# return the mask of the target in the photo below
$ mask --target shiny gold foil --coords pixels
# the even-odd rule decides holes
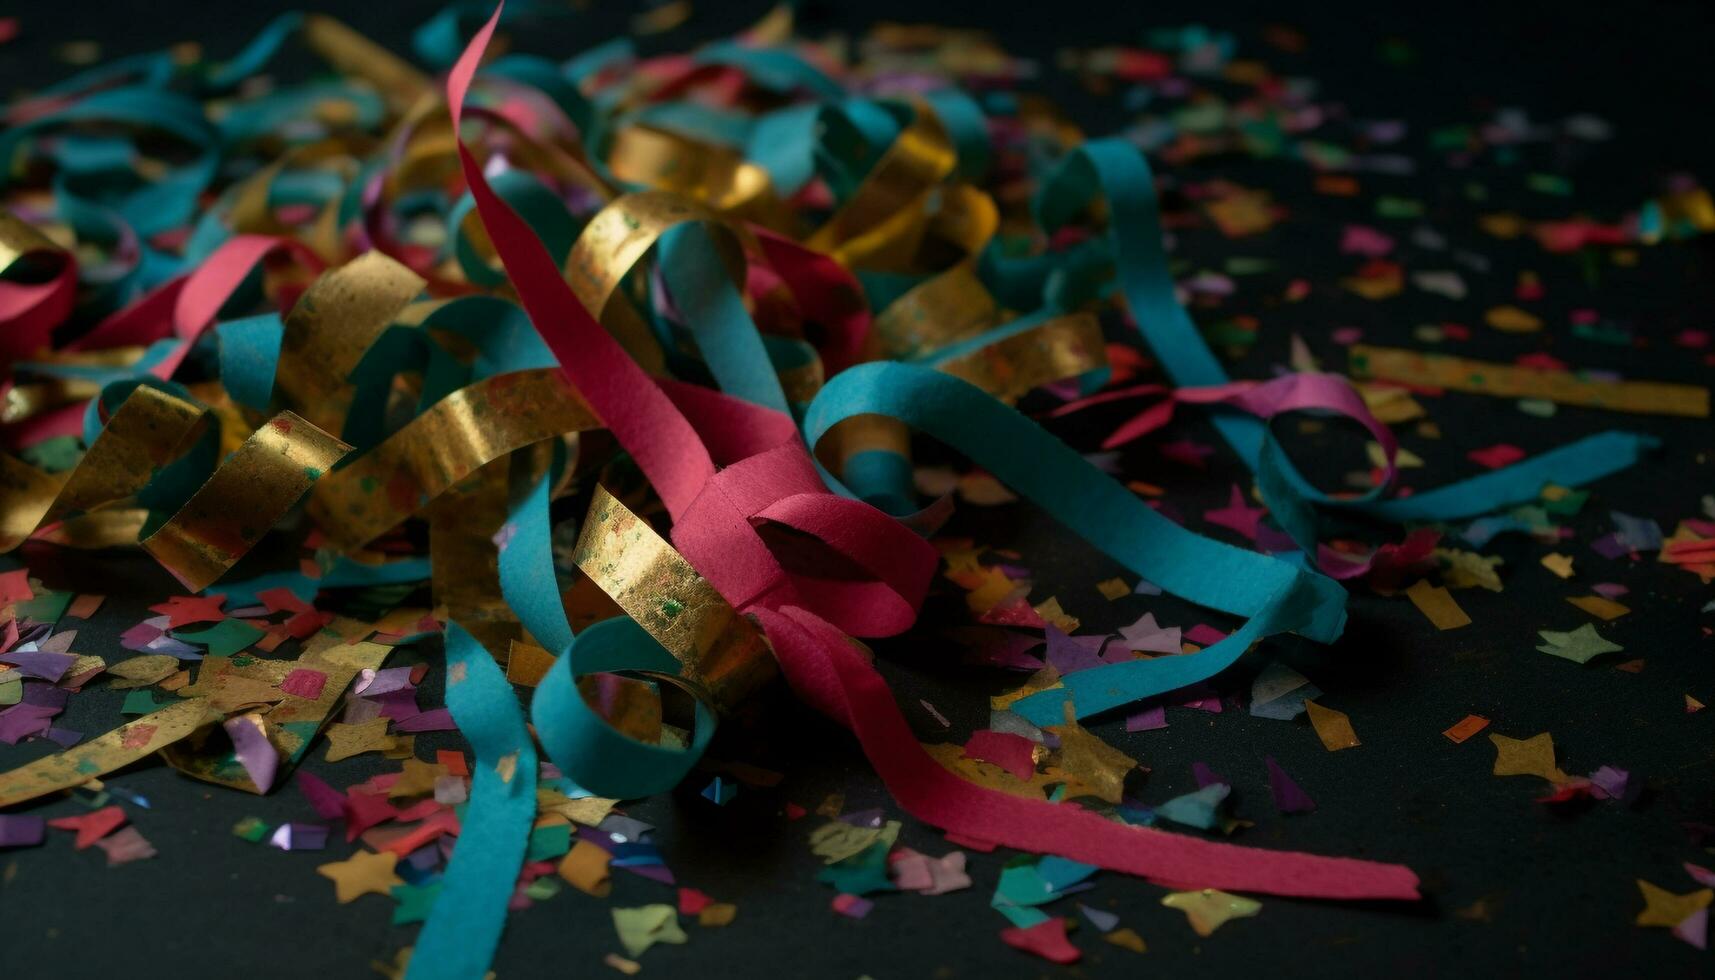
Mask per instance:
[[[1099,322],[1093,313],[1076,313],[1050,319],[1029,329],[982,347],[964,356],[947,360],[937,365],[937,369],[983,388],[998,399],[1009,403],[1036,387],[1082,374],[1106,364],[1106,353]]]
[[[81,744],[0,774],[0,808],[15,805],[55,791],[73,788],[131,764],[190,735],[200,728],[219,720],[219,714],[200,701],[184,701],[158,710]]]
[[[425,282],[399,262],[375,251],[321,274],[286,316],[274,387],[282,405],[329,432],[341,432],[353,395],[348,379],[368,349],[422,290]]]
[[[322,475],[351,448],[294,413],[282,412],[256,431],[163,526],[141,544],[192,591],[200,591],[219,578],[286,514]]]
[[[211,718],[236,711],[253,716],[280,759],[280,775],[303,754],[361,670],[380,668],[393,648],[372,642],[343,643],[305,654],[295,660],[267,660],[252,658],[240,667],[233,658],[207,657],[200,666],[196,684],[179,692],[207,703]],[[253,793],[263,792],[233,755],[230,743],[217,726],[208,726],[190,737],[162,747],[162,757],[174,768],[197,779]],[[288,675],[297,670],[314,670],[326,676],[319,697],[308,699],[277,690]],[[272,689],[266,708],[247,710],[256,689]]]
[[[0,552],[15,548],[40,526],[79,511],[88,511],[132,496],[146,485],[158,469],[180,455],[198,431],[207,412],[200,406],[149,386],[140,386],[120,405],[82,459],[64,478],[45,474],[11,456],[0,456]]]
[[[750,620],[736,612],[679,554],[644,521],[598,485],[573,556],[578,567],[683,665],[681,676],[703,692],[723,711],[732,709],[775,674],[775,662],[763,636]]]
[[[362,456],[320,482],[312,498],[312,513],[337,545],[347,550],[362,546],[392,528],[485,465],[519,449],[568,433],[598,428],[600,423],[559,369],[545,367],[491,376],[448,395]]]

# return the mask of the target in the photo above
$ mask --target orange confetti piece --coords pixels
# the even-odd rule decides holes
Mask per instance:
[[[1328,751],[1337,751],[1357,746],[1361,744],[1346,714],[1337,710],[1324,707],[1312,700],[1306,700],[1304,704],[1313,728]]]
[[[1490,720],[1479,715],[1471,714],[1443,732],[1444,736],[1455,743],[1462,743],[1485,728],[1490,724]]]

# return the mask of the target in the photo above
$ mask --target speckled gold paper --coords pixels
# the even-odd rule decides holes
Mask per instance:
[[[191,591],[199,591],[218,579],[297,503],[316,481],[351,448],[292,412],[282,412],[255,432],[163,526],[141,543]]]
[[[682,677],[705,692],[721,710],[731,710],[776,673],[774,658],[758,628],[739,614],[653,529],[609,493],[598,486],[574,553],[574,563],[683,665]]]
[[[333,541],[343,549],[357,548],[389,530],[483,466],[514,451],[561,435],[600,427],[600,422],[559,370],[545,367],[491,376],[447,396],[356,460],[323,480],[314,491],[311,510]]]

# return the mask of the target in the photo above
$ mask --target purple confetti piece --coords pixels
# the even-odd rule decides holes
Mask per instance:
[[[452,731],[458,729],[447,708],[437,708],[421,712],[407,719],[396,722],[394,727],[397,732],[414,733],[437,731]]]
[[[345,816],[344,795],[318,776],[306,771],[299,771],[297,779],[298,789],[321,819],[328,820],[340,820]]]
[[[265,793],[271,788],[278,771],[279,755],[268,740],[260,717],[255,715],[240,715],[225,719],[223,727],[231,739],[234,747],[234,754],[260,792]]]
[[[12,665],[26,676],[37,678],[53,683],[58,682],[76,661],[76,657],[66,654],[34,650],[26,651],[15,650],[0,655],[0,662]]]
[[[45,820],[42,816],[26,815],[8,815],[0,814],[0,848],[10,848],[41,845],[45,836]]]
[[[1192,767],[1194,778],[1200,790],[1211,785],[1219,783],[1224,785],[1231,786],[1231,780],[1224,776],[1215,772],[1203,762],[1193,762]]]
[[[1133,732],[1153,731],[1167,728],[1168,724],[1165,713],[1165,706],[1159,704],[1129,715],[1126,721],[1126,731]]]
[[[1271,794],[1278,810],[1286,814],[1310,812],[1316,809],[1316,804],[1287,774],[1272,757],[1265,757]]]
[[[326,825],[298,822],[292,822],[279,826],[270,837],[269,845],[287,851],[310,850],[321,850],[325,848],[330,833]]]

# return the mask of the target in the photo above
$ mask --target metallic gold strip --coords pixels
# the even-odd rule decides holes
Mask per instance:
[[[190,735],[201,727],[219,720],[220,715],[199,699],[176,703],[122,725],[107,733],[54,755],[44,757],[0,775],[0,809],[27,801],[55,791],[70,789],[123,767]]]
[[[1563,404],[1625,412],[1705,418],[1711,413],[1709,389],[1693,385],[1637,381],[1609,381],[1583,377],[1570,371],[1549,371],[1408,350],[1358,344],[1350,347],[1349,360],[1353,376],[1502,397],[1543,399]]]
[[[349,446],[292,412],[282,412],[256,431],[164,525],[141,544],[191,591],[200,591],[219,578],[295,505],[323,474],[350,450]]]
[[[600,421],[558,369],[544,368],[495,375],[448,395],[362,456],[321,482],[312,498],[312,513],[336,545],[349,550],[375,539],[484,466],[514,451],[562,434],[602,427]]]
[[[1106,351],[1098,319],[1094,314],[1081,312],[1053,318],[1025,331],[984,346],[968,354],[936,365],[937,369],[981,387],[1001,401],[1010,402],[1039,386],[1082,374],[1106,364]]]
[[[276,392],[284,405],[328,432],[340,432],[352,398],[348,377],[361,360],[364,353],[423,289],[426,282],[402,264],[379,252],[369,252],[338,268],[325,271],[302,296],[286,318],[276,374]]]
[[[77,511],[87,511],[131,496],[144,488],[158,469],[179,455],[207,417],[207,409],[152,387],[140,386],[120,405],[82,459],[62,481],[9,456],[0,456],[0,551],[12,550],[43,524]]]
[[[395,55],[334,18],[320,14],[310,14],[304,18],[303,35],[306,44],[340,73],[361,78],[376,86],[396,112],[402,112],[434,89],[432,80]]]
[[[682,676],[723,711],[730,711],[775,674],[776,664],[765,639],[751,621],[737,612],[670,544],[603,487],[597,486],[573,556],[578,567],[683,665]]]

